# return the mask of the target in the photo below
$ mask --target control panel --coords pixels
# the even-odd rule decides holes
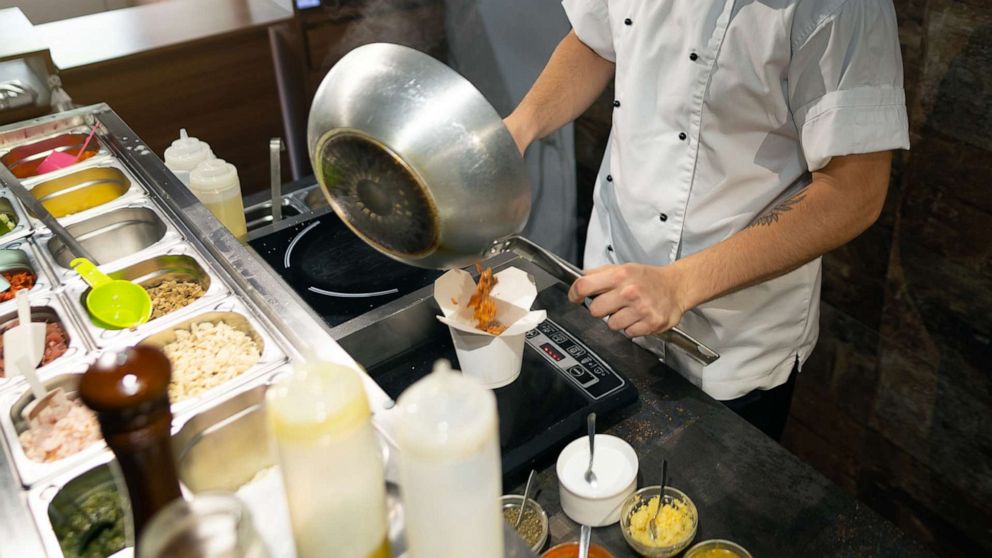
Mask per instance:
[[[625,380],[615,372],[599,357],[586,346],[549,318],[526,334],[526,342],[530,347],[538,352],[562,374],[594,400],[602,398],[615,392],[625,386]]]

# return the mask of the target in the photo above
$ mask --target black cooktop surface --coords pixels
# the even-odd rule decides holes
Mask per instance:
[[[390,259],[366,244],[344,225],[334,213],[328,213],[296,225],[250,241],[249,243],[328,324],[333,327],[431,283],[441,275],[440,271],[417,268]]]

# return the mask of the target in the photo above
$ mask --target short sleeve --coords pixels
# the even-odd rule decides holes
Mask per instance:
[[[563,0],[562,4],[573,29],[580,41],[593,50],[601,57],[615,63],[615,53],[607,3],[607,0]]]
[[[809,20],[807,33],[800,26],[789,69],[789,90],[790,106],[801,137],[802,148],[810,171],[822,169],[835,156],[909,148],[909,134],[896,15],[891,0],[847,0],[833,3],[834,11]]]

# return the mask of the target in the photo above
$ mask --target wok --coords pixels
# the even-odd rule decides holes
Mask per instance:
[[[439,269],[464,267],[509,250],[529,260],[568,285],[582,275],[579,269],[520,235],[530,215],[531,192],[525,164],[497,112],[466,79],[430,56],[400,45],[378,43],[355,48],[329,71],[316,92],[308,122],[308,148],[316,178],[334,211],[353,232],[383,254],[410,265]],[[675,328],[660,335],[706,365],[718,358],[717,353]]]

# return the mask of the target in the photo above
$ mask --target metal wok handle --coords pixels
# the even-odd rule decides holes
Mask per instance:
[[[523,237],[514,235],[495,241],[489,250],[489,256],[494,256],[504,252],[510,251],[538,266],[543,270],[565,284],[570,285],[576,280],[583,276],[583,272],[565,260],[527,239]],[[693,359],[705,366],[717,360],[720,355],[676,326],[671,329],[652,336],[672,344],[685,352]]]

